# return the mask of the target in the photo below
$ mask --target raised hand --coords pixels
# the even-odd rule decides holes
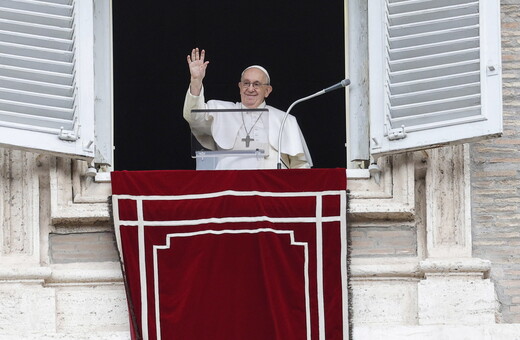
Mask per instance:
[[[198,48],[194,48],[191,53],[192,54],[187,56],[187,60],[189,67],[191,79],[190,86],[190,92],[194,95],[199,95],[202,87],[202,82],[205,76],[207,66],[209,63],[209,61],[205,61],[205,50],[201,50],[200,53]]]

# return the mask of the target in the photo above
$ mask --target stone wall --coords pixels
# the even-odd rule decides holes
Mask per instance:
[[[0,148],[0,339],[76,339],[80,340],[107,339],[128,339],[128,316],[126,298],[114,237],[113,228],[109,219],[107,197],[110,193],[109,188],[95,183],[84,175],[79,162],[16,150]]]
[[[472,190],[473,250],[474,256],[492,261],[491,279],[494,283],[500,305],[497,317],[497,322],[508,323],[520,323],[520,86],[520,0],[502,0],[501,4],[502,20],[503,101],[504,123],[504,135],[500,138],[473,144],[471,149],[472,163]]]
[[[352,245],[351,251],[352,317],[355,339],[481,339],[483,334],[499,339],[517,339],[520,331],[520,115],[517,110],[520,106],[520,0],[502,0],[504,106],[504,137],[471,145],[469,155],[464,147],[452,147],[379,159],[382,172],[376,176],[349,180],[351,195],[349,228]],[[0,149],[0,260],[0,294],[2,298],[0,313],[0,338],[32,339],[128,339],[128,315],[107,200],[109,184],[96,183],[84,174],[84,163],[17,151]],[[499,303],[496,309],[495,292]]]

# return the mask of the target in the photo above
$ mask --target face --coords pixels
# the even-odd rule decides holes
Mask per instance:
[[[244,87],[242,83],[247,82],[251,84],[255,83],[266,84],[267,82],[267,77],[264,72],[259,69],[255,68],[250,68],[244,72],[243,78],[241,80],[238,85],[240,89],[241,101],[244,106],[248,108],[256,108],[268,97],[272,90],[272,87],[269,85],[261,85],[256,89],[252,84],[248,87]]]

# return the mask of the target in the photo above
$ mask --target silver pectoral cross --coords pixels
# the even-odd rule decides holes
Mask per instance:
[[[254,139],[249,136],[251,135],[247,134],[246,137],[241,139],[241,140],[245,142],[247,148],[248,147],[249,147],[251,141],[254,141]]]

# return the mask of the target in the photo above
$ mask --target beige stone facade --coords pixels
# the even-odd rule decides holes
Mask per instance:
[[[497,321],[501,323],[520,323],[520,126],[520,8],[520,1],[510,1],[501,2],[502,20],[503,103],[504,121],[504,133],[501,138],[477,143],[471,146],[472,220],[473,248],[474,255],[492,262],[490,277],[495,286],[499,306],[497,312]]]
[[[448,147],[392,156],[379,159],[380,175],[370,177],[368,171],[349,171],[348,186],[351,192],[349,218],[350,258],[351,308],[352,335],[354,339],[520,339],[520,112],[520,0],[502,0],[504,137],[472,144]],[[85,162],[0,148],[0,300],[0,339],[129,339],[128,318],[125,293],[110,216],[110,183],[87,176]]]

